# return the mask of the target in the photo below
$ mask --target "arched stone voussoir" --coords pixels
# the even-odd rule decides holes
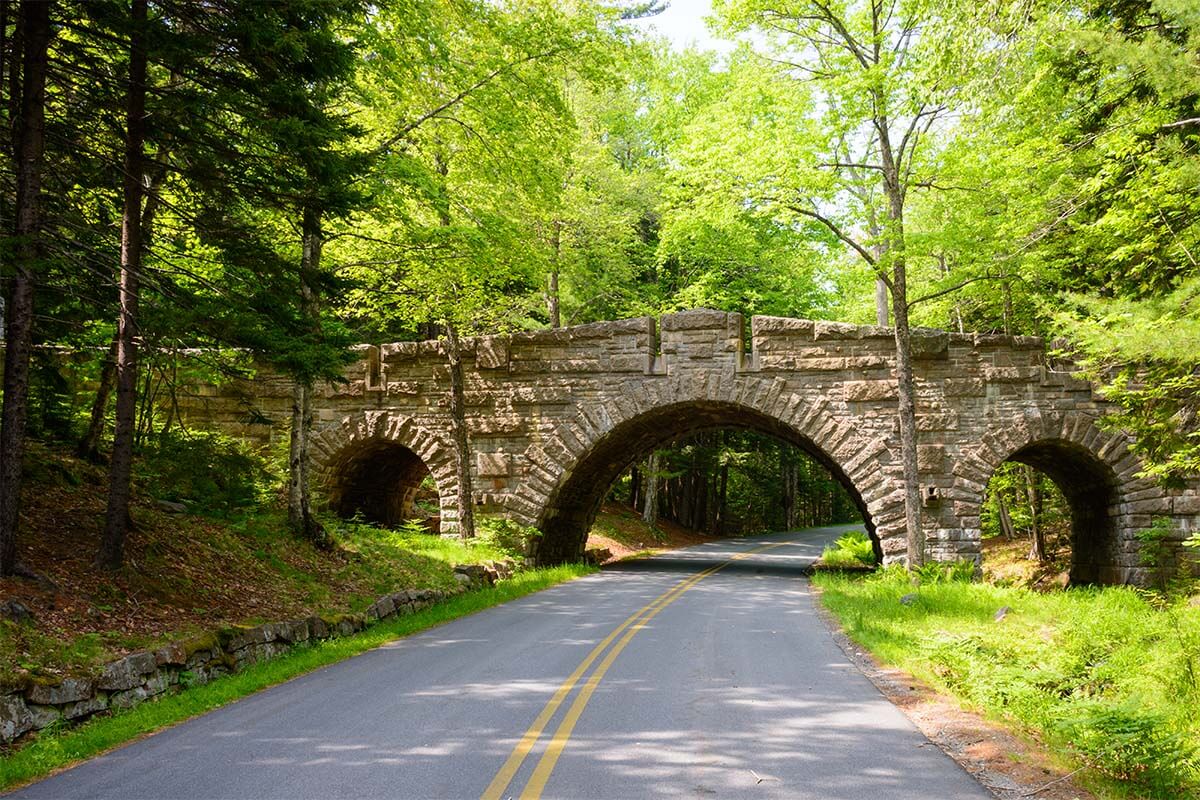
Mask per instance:
[[[422,460],[436,482],[443,514],[456,503],[456,481],[451,448],[441,435],[415,423],[411,417],[383,410],[371,410],[347,415],[313,433],[315,441],[320,441],[320,446],[313,449],[310,468],[319,488],[328,488],[336,483],[342,470],[361,452],[373,445],[384,442],[396,444],[409,450]]]

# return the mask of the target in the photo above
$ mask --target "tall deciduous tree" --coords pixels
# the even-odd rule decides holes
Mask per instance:
[[[925,548],[917,458],[916,404],[909,315],[914,301],[909,298],[908,260],[905,224],[911,190],[933,183],[922,152],[931,130],[948,109],[947,69],[956,61],[939,40],[938,15],[951,11],[947,4],[874,0],[827,3],[816,0],[781,5],[763,0],[725,0],[715,5],[730,30],[760,29],[772,40],[777,61],[783,62],[781,75],[803,84],[812,97],[811,109],[797,124],[820,120],[816,130],[810,123],[791,135],[809,137],[802,177],[769,192],[765,202],[820,224],[860,257],[889,289],[894,325],[900,454],[903,475],[908,564],[913,567],[924,562]],[[862,207],[859,193],[864,174],[876,176],[882,208]],[[779,163],[775,168],[784,175],[797,168]]]

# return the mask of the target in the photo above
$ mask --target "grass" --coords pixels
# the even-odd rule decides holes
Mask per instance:
[[[0,760],[0,792],[44,776],[53,771],[98,754],[136,738],[206,712],[247,695],[394,640],[580,576],[593,571],[586,566],[570,565],[521,573],[492,587],[466,593],[417,613],[382,622],[357,635],[306,645],[274,660],[251,665],[236,674],[105,717],[97,717],[73,729],[44,730],[33,742]]]
[[[854,568],[873,567],[876,562],[873,545],[865,532],[858,530],[851,530],[841,536],[834,542],[824,549],[820,558],[820,566],[828,568]]]
[[[897,666],[991,717],[1004,720],[1037,737],[1084,768],[1085,782],[1107,797],[1182,798],[1200,793],[1200,607],[1128,587],[1080,588],[1048,593],[948,579],[914,587],[909,573],[893,568],[865,578],[825,572],[814,577],[826,606],[838,617],[850,637],[888,664]],[[901,605],[899,597],[915,593],[914,602]]]

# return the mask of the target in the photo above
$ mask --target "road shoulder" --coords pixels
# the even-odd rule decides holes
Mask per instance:
[[[1050,755],[1035,742],[1017,735],[1006,728],[960,706],[955,699],[940,694],[904,671],[883,665],[846,635],[837,619],[821,602],[820,588],[808,581],[817,613],[837,645],[851,662],[936,746],[953,759],[985,787],[1003,800],[1036,797],[1040,800],[1096,800],[1095,796],[1072,782],[1073,774],[1054,762]]]

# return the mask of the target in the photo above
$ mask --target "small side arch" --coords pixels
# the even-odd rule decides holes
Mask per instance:
[[[994,425],[975,447],[966,452],[954,468],[956,511],[966,534],[976,539],[981,536],[981,511],[988,480],[1005,461],[1013,461],[1034,467],[1055,482],[1068,501],[1071,517],[1071,557],[1070,580],[1072,584],[1126,584],[1133,576],[1137,545],[1135,534],[1137,521],[1128,512],[1125,499],[1131,494],[1151,487],[1151,482],[1136,475],[1141,464],[1129,448],[1131,441],[1124,433],[1100,431],[1096,417],[1077,413],[1061,414],[1028,413],[1021,418]]]
[[[416,489],[426,475],[432,475],[438,492],[442,532],[453,531],[457,526],[456,482],[450,445],[434,433],[415,423],[411,418],[384,411],[369,411],[349,415],[314,434],[312,441],[312,471],[314,482],[330,509],[345,516],[358,512],[373,522],[393,526],[406,516]]]

